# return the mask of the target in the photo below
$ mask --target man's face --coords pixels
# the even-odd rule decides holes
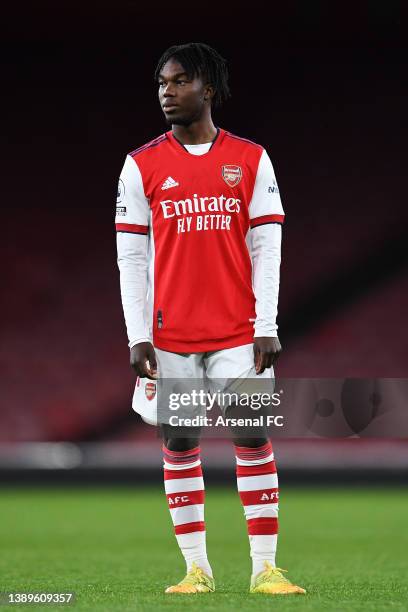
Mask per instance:
[[[159,87],[159,100],[168,124],[183,125],[187,126],[201,117],[204,109],[211,101],[211,96],[212,88],[204,84],[201,77],[189,78],[181,64],[174,59],[170,59],[162,68],[158,79]]]

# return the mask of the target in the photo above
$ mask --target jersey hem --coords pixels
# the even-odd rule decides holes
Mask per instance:
[[[243,345],[253,343],[254,339],[254,332],[253,331],[228,339],[218,339],[202,341],[168,341],[160,339],[158,341],[154,341],[154,347],[163,350],[171,352],[192,353],[199,353],[217,350],[232,348]]]

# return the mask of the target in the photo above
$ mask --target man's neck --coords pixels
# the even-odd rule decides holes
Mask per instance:
[[[217,134],[217,130],[214,125],[211,119],[209,121],[203,122],[194,122],[188,126],[176,125],[172,125],[172,131],[175,137],[183,144],[199,144],[211,142],[214,140]]]

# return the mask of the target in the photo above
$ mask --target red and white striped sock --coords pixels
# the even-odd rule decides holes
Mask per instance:
[[[204,504],[205,494],[200,455],[200,447],[185,451],[170,451],[163,445],[164,463],[164,478],[165,490],[178,544],[187,564],[187,572],[191,569],[193,561],[207,574],[212,576],[212,571],[207,557],[206,546],[206,537],[204,517]]]
[[[250,552],[253,566],[251,574],[255,575],[264,570],[264,560],[269,561],[274,567],[277,543],[278,525],[278,500],[279,496],[278,481],[271,442],[265,444],[257,448],[235,446],[236,459],[237,465],[236,469],[238,490],[244,509],[248,530],[250,546]]]

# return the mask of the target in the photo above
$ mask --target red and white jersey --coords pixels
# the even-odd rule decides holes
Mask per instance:
[[[265,150],[259,145],[219,128],[216,139],[205,154],[193,155],[169,131],[129,154],[126,159],[119,182],[116,221],[118,236],[118,261],[121,272],[122,298],[130,346],[144,339],[150,339],[156,347],[167,351],[195,353],[229,348],[253,342],[254,335],[276,335],[276,314],[279,279],[280,241],[272,276],[268,277],[261,251],[273,237],[264,230],[268,224],[283,224],[284,214],[272,165]],[[269,303],[259,299],[254,288],[255,276],[270,296]],[[254,269],[254,262],[258,258],[258,273]],[[271,271],[274,265],[269,257]]]

